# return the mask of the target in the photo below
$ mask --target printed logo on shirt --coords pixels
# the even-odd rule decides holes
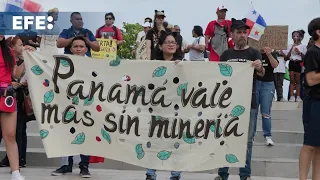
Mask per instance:
[[[246,62],[249,60],[245,59],[241,59],[237,58],[239,59],[230,59],[226,62]]]
[[[113,39],[115,33],[113,32],[101,32],[101,37],[105,39]]]

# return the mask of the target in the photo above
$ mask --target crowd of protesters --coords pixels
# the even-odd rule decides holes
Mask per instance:
[[[311,21],[308,27],[308,32],[311,37],[308,46],[301,44],[305,34],[304,30],[293,31],[291,35],[293,43],[289,45],[287,50],[279,50],[266,47],[257,50],[248,46],[248,31],[249,27],[246,23],[246,19],[239,20],[235,19],[227,20],[226,16],[228,9],[224,6],[220,6],[216,9],[217,19],[209,22],[205,30],[200,25],[195,25],[192,31],[193,41],[190,45],[182,36],[180,27],[169,23],[165,21],[166,16],[164,10],[155,10],[153,19],[148,17],[144,21],[142,31],[137,34],[136,46],[132,48],[132,52],[138,60],[159,60],[180,62],[185,60],[185,54],[189,53],[189,61],[211,61],[246,62],[251,61],[254,68],[253,84],[246,161],[246,166],[240,169],[240,180],[251,180],[251,162],[253,141],[256,133],[257,119],[259,108],[261,113],[263,134],[267,146],[273,146],[271,126],[271,107],[275,92],[278,101],[300,102],[304,99],[303,110],[303,123],[305,132],[304,141],[300,156],[300,180],[306,180],[310,165],[312,160],[313,179],[320,179],[320,125],[316,111],[320,108],[320,49],[320,17]],[[12,180],[21,180],[25,179],[20,174],[19,168],[26,167],[27,136],[26,132],[27,122],[36,119],[30,111],[30,98],[28,92],[27,74],[25,73],[24,62],[22,54],[23,50],[33,51],[40,47],[40,51],[47,53],[58,53],[57,48],[64,48],[64,53],[74,55],[91,57],[91,50],[99,52],[100,46],[96,38],[103,38],[114,39],[119,49],[124,42],[120,29],[114,25],[115,17],[111,12],[105,14],[105,25],[98,28],[94,35],[90,30],[83,27],[83,20],[80,12],[73,12],[70,17],[71,28],[61,30],[55,25],[52,31],[58,31],[60,35],[38,35],[30,30],[18,34],[14,37],[6,38],[0,35],[0,112],[1,134],[0,141],[3,137],[5,142],[7,155],[0,163],[0,167],[11,167]],[[61,167],[52,172],[53,177],[71,173],[75,158],[79,159],[80,176],[84,178],[90,178],[89,165],[90,156],[82,155],[71,157],[62,157]],[[288,70],[290,82],[288,98],[283,97],[283,83]],[[220,168],[216,180],[227,180],[229,175],[228,168]],[[155,169],[146,169],[146,180],[155,180],[157,176]],[[56,22],[59,12],[56,7],[47,12]],[[172,171],[170,180],[177,180],[181,178],[181,172]]]

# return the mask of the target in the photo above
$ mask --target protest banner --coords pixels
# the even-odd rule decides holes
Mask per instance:
[[[220,167],[244,167],[245,163],[250,112],[253,68],[250,63],[189,62],[183,61],[179,63],[162,61],[146,61],[142,60],[128,61],[121,60],[103,61],[92,58],[72,55],[47,55],[40,52],[25,52],[24,56],[29,77],[28,83],[35,114],[46,153],[48,158],[81,154],[103,157],[147,168],[162,170],[195,171],[209,170]]]
[[[279,26],[276,25],[272,26],[267,26],[264,32],[264,33],[259,41],[253,40],[255,39],[248,38],[248,42],[249,46],[254,47],[252,48],[260,49],[265,47],[269,47],[276,50],[286,50],[288,47],[288,26]]]
[[[100,47],[100,51],[98,52],[94,52],[96,51],[91,50],[92,57],[95,58],[100,59],[115,60],[117,56],[117,45],[115,40],[111,39],[107,39],[97,38],[98,43],[99,41]]]

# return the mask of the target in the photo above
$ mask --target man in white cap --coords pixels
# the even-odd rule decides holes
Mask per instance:
[[[149,22],[145,22],[142,26],[143,26],[144,30],[138,33],[136,41],[137,44],[139,44],[142,40],[151,27],[153,25]]]
[[[231,38],[230,37],[230,32],[231,22],[230,20],[226,20],[226,14],[228,10],[227,7],[222,5],[218,7],[216,12],[217,16],[217,20],[210,21],[205,31],[205,42],[207,47],[207,51],[209,51],[210,55],[209,60],[212,61],[219,61],[220,59],[221,54],[226,50],[230,48],[233,48],[233,42]]]
[[[139,32],[137,36],[136,43],[136,50],[135,48],[132,52],[133,55],[135,55],[135,58],[139,60],[147,59],[146,52],[146,42],[145,40],[146,34],[152,26],[152,23],[148,22],[144,22],[143,27],[144,28],[143,31]]]

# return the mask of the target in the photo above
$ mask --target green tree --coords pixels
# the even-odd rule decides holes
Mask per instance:
[[[122,59],[133,59],[136,57],[132,54],[132,50],[135,48],[136,44],[136,39],[139,32],[142,31],[142,28],[140,24],[136,23],[137,24],[132,24],[124,22],[123,25],[123,26],[120,30],[122,33],[123,41],[124,41],[122,45],[120,47],[117,52],[117,55]]]

